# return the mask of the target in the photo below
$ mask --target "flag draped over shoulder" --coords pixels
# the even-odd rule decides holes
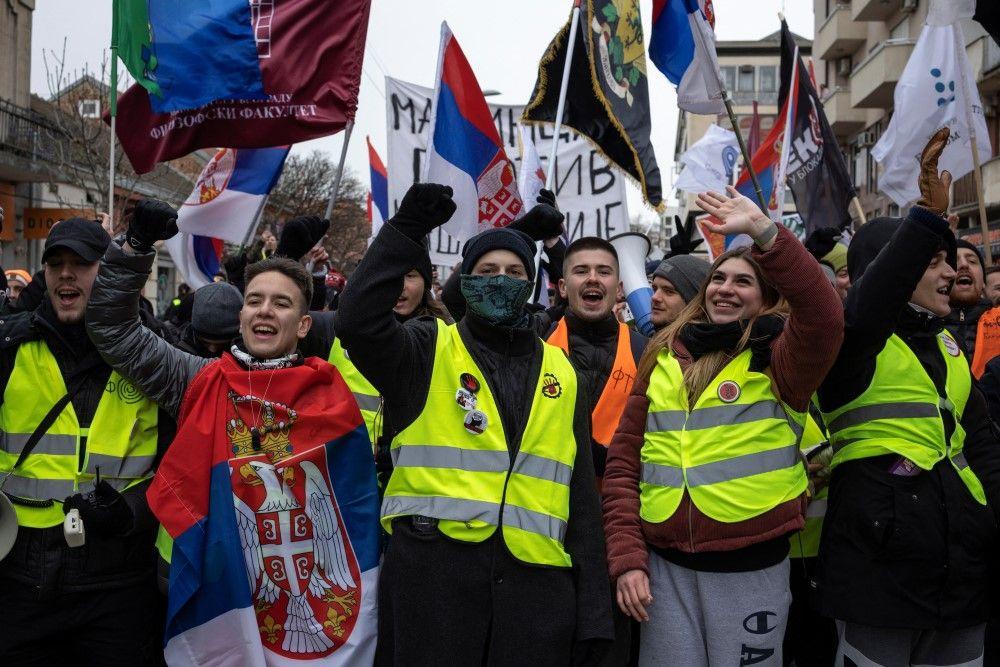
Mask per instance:
[[[446,23],[442,23],[437,83],[431,120],[431,131],[422,181],[450,185],[454,191],[453,199],[457,207],[456,213],[442,228],[452,236],[463,241],[487,229],[506,226],[520,215],[523,206],[517,187],[515,174],[477,80],[461,48]]]
[[[250,5],[246,0],[213,0],[209,3],[199,0],[114,0],[113,43],[119,48],[118,54],[137,81],[149,94],[152,108],[157,114],[195,108],[218,100],[237,96],[244,99],[262,99],[266,97],[258,56]]]
[[[683,110],[699,114],[720,114],[726,112],[720,84],[722,80],[717,58],[710,0],[701,3],[697,0],[653,0],[652,27],[649,50],[650,58],[660,71],[677,87],[678,107]]]
[[[577,35],[569,35],[571,22],[567,22],[551,42],[539,65],[538,77],[532,97],[521,118],[525,122],[555,122],[560,88],[569,39],[576,39],[570,71],[562,123],[591,141],[606,158],[638,183],[646,201],[657,208],[662,204],[662,188],[659,171],[650,138],[650,113],[644,39],[637,0],[588,0],[581,9]]]
[[[939,170],[948,170],[956,180],[973,170],[971,128],[975,131],[980,157],[985,159],[992,154],[988,132],[971,65],[968,59],[960,25],[954,24],[924,26],[894,92],[894,112],[887,129],[872,150],[872,156],[884,167],[879,182],[879,188],[901,206],[917,200],[919,196],[918,180],[920,155],[929,138],[939,129],[946,126],[950,128],[950,139],[939,160]]]
[[[804,222],[807,235],[816,229],[828,227],[842,228],[850,224],[849,202],[856,194],[842,153],[830,126],[808,72],[797,53],[794,39],[786,24],[782,20],[781,37],[781,83],[779,91],[779,107],[784,108],[791,89],[797,92],[789,127],[785,135],[788,139],[788,159],[785,182],[792,192],[798,212]],[[794,87],[792,80],[793,73],[797,80]]]
[[[243,242],[265,198],[277,182],[290,149],[290,146],[261,149],[220,149],[202,171],[191,193],[178,210],[178,229],[183,232],[219,238],[234,244]]]
[[[175,440],[164,457],[147,494],[150,507],[172,539],[164,656],[170,665],[288,665],[312,662],[345,667],[372,663],[377,625],[376,595],[379,555],[378,494],[370,441],[353,395],[334,366],[314,357],[287,369],[248,371],[227,354],[204,369],[187,389]]]
[[[256,41],[255,52],[267,98],[256,100],[252,90],[238,91],[224,99],[186,111],[158,113],[151,107],[151,97],[142,86],[133,86],[118,101],[116,133],[136,173],[148,173],[157,163],[182,156],[202,147],[256,148],[290,144],[332,134],[343,129],[355,116],[371,0],[340,0],[328,3],[311,0],[286,0],[248,4],[241,0]],[[185,72],[192,82],[199,86],[203,78],[197,65]],[[161,49],[155,52],[160,68],[165,57]]]

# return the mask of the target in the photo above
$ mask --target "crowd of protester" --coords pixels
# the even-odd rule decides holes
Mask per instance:
[[[0,329],[0,475],[19,528],[0,558],[0,604],[8,613],[0,639],[0,664],[160,664],[173,545],[147,501],[174,483],[156,471],[174,443],[222,438],[234,377],[266,405],[272,379],[294,375],[304,388],[288,414],[320,433],[335,415],[360,414],[372,443],[371,477],[378,479],[383,543],[375,664],[535,665],[976,665],[998,660],[994,627],[1000,493],[1000,350],[990,329],[1000,321],[1000,274],[973,245],[957,239],[947,220],[949,176],[936,170],[948,133],[943,130],[923,150],[919,200],[905,218],[877,218],[853,230],[818,229],[803,243],[737,192],[700,194],[697,205],[717,219],[713,232],[753,239],[707,262],[681,224],[666,257],[645,266],[652,290],[652,336],[621,320],[622,284],[616,246],[600,238],[561,239],[563,215],[548,190],[517,223],[472,237],[442,285],[424,240],[455,213],[450,187],[414,184],[349,278],[328,267],[325,219],[297,217],[228,256],[218,281],[194,291],[183,284],[158,317],[142,294],[160,241],[176,234],[176,211],[162,202],[142,200],[126,216],[126,231],[114,239],[99,222],[75,218],[57,223],[46,240],[41,271],[8,270]],[[548,308],[534,304],[537,242],[552,285]],[[73,547],[63,521],[78,512],[87,540]],[[271,426],[251,434],[256,449]]]

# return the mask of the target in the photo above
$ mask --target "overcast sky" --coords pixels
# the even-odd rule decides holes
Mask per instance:
[[[383,79],[386,75],[433,87],[442,20],[447,20],[467,56],[482,87],[502,92],[490,102],[524,104],[534,87],[538,61],[554,35],[567,19],[572,3],[568,0],[418,0],[373,0],[357,118],[346,165],[367,183],[368,164],[364,138],[368,134],[384,160],[386,121]],[[37,0],[33,23],[31,91],[46,97],[49,93],[42,51],[61,52],[66,39],[66,66],[68,71],[88,65],[97,70],[110,38],[112,0]],[[791,31],[811,39],[814,34],[812,0],[714,0],[718,40],[758,39],[780,28],[777,13],[783,9]],[[650,64],[648,68],[652,116],[652,139],[666,191],[672,177],[674,135],[677,122],[676,96],[670,83]],[[326,150],[336,160],[342,147],[342,134],[296,145],[294,151]],[[642,206],[638,192],[633,189],[629,198],[630,214],[652,219],[654,214]],[[641,0],[644,30],[649,31],[652,0]]]

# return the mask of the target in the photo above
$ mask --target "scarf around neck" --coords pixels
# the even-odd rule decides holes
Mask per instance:
[[[241,349],[237,345],[233,345],[230,350],[232,354],[238,361],[249,369],[254,370],[265,370],[287,368],[295,365],[299,358],[298,353],[294,352],[288,355],[272,359],[258,359],[247,352]]]
[[[735,351],[749,323],[747,319],[723,324],[717,324],[705,322],[692,322],[682,327],[678,337],[694,360],[708,353],[716,351]],[[778,314],[759,316],[753,324],[748,344],[755,356],[769,351],[771,341],[780,334],[784,326],[785,319]]]

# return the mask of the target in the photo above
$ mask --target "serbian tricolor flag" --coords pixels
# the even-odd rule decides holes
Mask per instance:
[[[368,197],[368,219],[371,225],[371,236],[373,239],[388,218],[388,184],[386,167],[372,144],[370,138],[367,139],[370,168],[370,191]]]
[[[221,148],[202,171],[192,191],[178,211],[178,227],[181,232],[217,238],[236,244],[244,243],[265,199],[279,178],[290,146],[272,148],[254,149]]]
[[[649,58],[676,88],[679,109],[698,114],[716,114],[725,112],[720,85],[722,79],[717,59],[713,27],[714,23],[714,12],[711,0],[653,0],[652,19],[652,29],[649,45]]]
[[[518,216],[523,207],[512,166],[506,155],[492,116],[473,71],[447,24],[442,22],[437,82],[431,122],[431,133],[422,181],[450,185],[453,189],[457,211],[443,228],[452,236],[462,241],[490,228],[506,226]]]
[[[373,663],[377,627],[376,601],[379,555],[378,494],[370,441],[357,404],[339,372],[325,361],[312,356],[296,367],[248,371],[228,353],[201,371],[185,393],[176,437],[162,461],[147,494],[150,507],[172,539],[164,656],[170,665],[214,665],[291,666],[314,662],[345,667]]]
[[[211,283],[221,267],[221,259],[225,243],[220,239],[208,236],[194,235],[181,232],[164,242],[175,266],[184,278],[185,282],[194,290]]]

